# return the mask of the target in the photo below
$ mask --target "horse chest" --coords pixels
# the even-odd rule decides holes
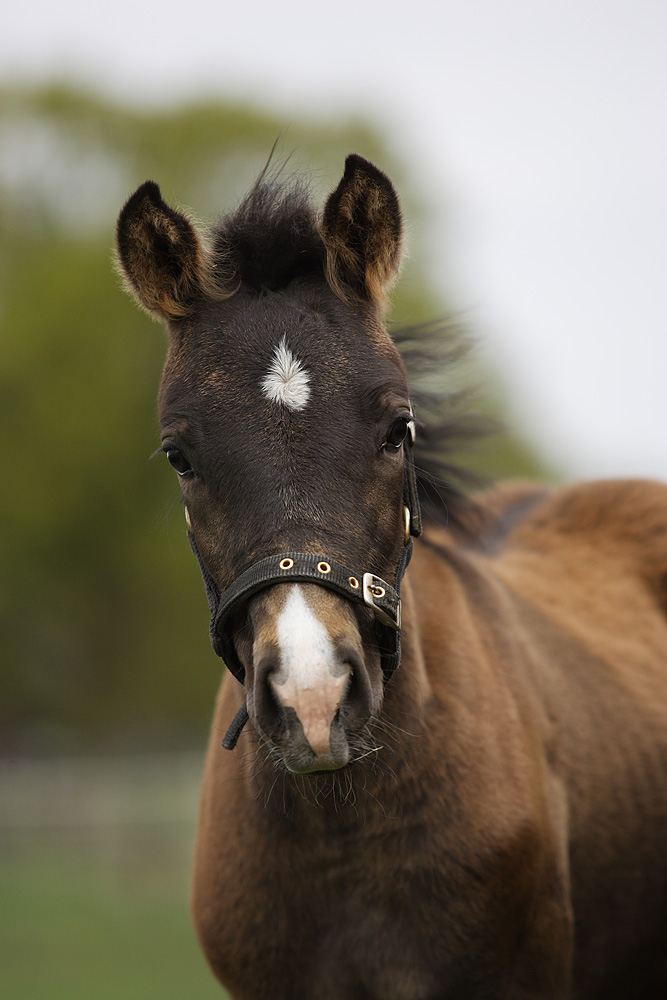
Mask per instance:
[[[312,884],[309,899],[304,892],[278,902],[275,897],[265,911],[270,917],[261,929],[249,921],[243,938],[250,944],[245,954],[236,952],[232,959],[234,980],[241,967],[252,969],[251,985],[247,993],[238,994],[251,1000],[264,1000],[269,995],[279,1000],[385,1000],[441,1000],[450,994],[445,984],[451,979],[451,969],[437,958],[438,942],[434,938],[435,926],[429,926],[420,907],[376,899],[368,900],[366,892],[342,889],[336,896],[323,881]]]
[[[273,854],[281,863],[269,871],[256,865],[244,873],[248,895],[253,899],[252,910],[242,904],[244,900],[218,896],[220,908],[215,925],[223,929],[215,945],[214,966],[233,996],[249,1000],[299,1000],[447,1000],[461,995],[461,988],[471,1000],[478,995],[466,966],[470,955],[461,956],[460,936],[470,930],[471,910],[460,894],[449,896],[435,885],[436,875],[423,857],[400,858],[401,843],[394,852],[386,842],[370,853],[348,852],[334,844],[327,851],[300,850],[298,841]]]

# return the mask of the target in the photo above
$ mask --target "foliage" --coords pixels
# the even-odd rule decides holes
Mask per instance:
[[[7,752],[81,748],[85,743],[108,748],[163,747],[190,743],[207,719],[222,666],[208,645],[206,604],[198,571],[187,546],[177,490],[166,462],[148,460],[158,441],[154,404],[164,348],[164,338],[121,292],[110,262],[114,218],[125,197],[148,176],[160,182],[165,198],[208,220],[237,201],[266,159],[277,137],[279,158],[293,149],[307,151],[312,161],[289,163],[311,171],[319,194],[337,184],[345,154],[353,149],[382,164],[400,185],[404,172],[376,135],[360,122],[299,122],[283,132],[281,122],[254,109],[210,101],[160,111],[121,107],[95,96],[57,87],[0,92],[0,415],[7,461],[0,552],[4,569],[0,605],[0,727]],[[441,309],[412,268],[396,313],[417,321]],[[530,472],[535,462],[524,452],[505,472]],[[408,204],[408,216],[416,218],[420,207]]]

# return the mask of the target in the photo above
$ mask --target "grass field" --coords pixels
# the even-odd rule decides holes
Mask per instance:
[[[0,778],[0,994],[3,1000],[204,1000],[224,1000],[225,995],[211,975],[196,942],[188,912],[188,884],[200,761],[165,758],[139,762],[60,762],[56,765],[3,766]]]

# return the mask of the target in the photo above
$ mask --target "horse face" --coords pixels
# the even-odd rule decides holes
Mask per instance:
[[[222,593],[248,566],[269,555],[296,551],[313,553],[346,565],[361,579],[366,570],[393,582],[403,543],[402,510],[403,452],[401,445],[410,411],[405,378],[398,355],[387,341],[374,340],[352,310],[332,297],[327,311],[313,309],[311,288],[307,294],[250,296],[238,295],[195,322],[168,357],[160,398],[163,447],[177,471],[199,555]],[[356,755],[364,726],[379,710],[382,699],[382,675],[372,613],[314,584],[276,584],[253,597],[232,623],[237,654],[245,669],[248,709],[256,728],[291,770],[318,770],[342,766]]]
[[[308,230],[300,216],[302,248],[296,248],[293,206],[289,220],[282,202],[253,230],[255,243],[242,260],[232,255],[245,245],[238,229],[251,213],[247,206],[216,239],[216,271],[189,222],[162,203],[156,185],[144,185],[127,204],[119,220],[118,245],[121,267],[140,303],[169,322],[171,340],[160,393],[161,446],[178,474],[191,527],[202,562],[222,593],[248,566],[269,555],[295,551],[318,554],[348,566],[360,578],[367,571],[393,582],[403,543],[403,442],[411,414],[403,365],[380,321],[381,291],[393,277],[398,263],[401,218],[390,181],[360,158],[349,158],[344,179],[328,200],[321,222]],[[382,704],[382,672],[371,612],[313,584],[283,584],[266,588],[241,607],[231,625],[237,654],[244,668],[249,717],[278,760],[294,772],[339,769],[367,749],[362,735]],[[226,291],[222,275],[232,270],[236,285]],[[285,225],[282,253],[274,234]]]

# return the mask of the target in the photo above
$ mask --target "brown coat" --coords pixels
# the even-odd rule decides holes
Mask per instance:
[[[195,865],[193,916],[206,958],[235,1000],[660,1000],[667,996],[667,487],[638,481],[574,486],[550,495],[524,487],[503,487],[472,505],[453,490],[446,448],[470,433],[445,390],[441,414],[427,429],[444,456],[434,471],[417,443],[421,502],[433,523],[440,515],[464,534],[427,527],[403,583],[403,661],[390,680],[377,607],[311,583],[275,583],[254,594],[224,620],[213,617],[213,645],[234,660],[245,686],[228,676],[218,701],[204,777]],[[398,200],[388,177],[355,154],[317,217],[300,187],[282,187],[263,174],[235,214],[222,221],[209,242],[147,182],[129,199],[118,220],[119,265],[137,301],[167,324],[171,340],[160,393],[162,448],[177,474],[212,605],[252,568],[290,552],[343,565],[357,583],[365,576],[397,585],[406,553],[406,523],[419,533],[411,453],[415,402],[401,358],[381,322],[385,293],[397,274],[403,235]],[[221,738],[246,697],[250,722],[233,753],[220,749]],[[407,334],[424,361],[423,327]]]
[[[445,532],[433,529],[419,542],[405,583],[403,663],[387,690],[377,758],[357,764],[347,783],[334,792],[323,777],[318,791],[256,765],[253,734],[245,733],[236,756],[221,751],[219,741],[242,695],[233,679],[223,683],[204,777],[193,898],[194,919],[208,960],[236,1000],[316,998],[320,1000],[434,1000],[438,998],[657,998],[664,995],[667,921],[667,488],[647,482],[611,482],[568,488],[544,500],[491,556],[455,545]],[[569,986],[574,941],[573,988]]]

